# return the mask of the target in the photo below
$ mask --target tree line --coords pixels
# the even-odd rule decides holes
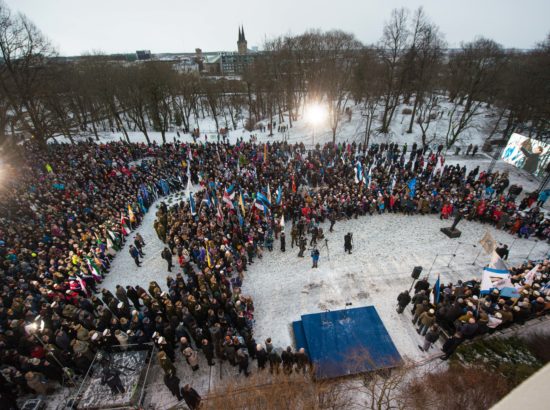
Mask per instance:
[[[75,136],[85,133],[99,138],[101,131],[119,132],[129,142],[129,131],[140,131],[149,142],[150,131],[160,132],[164,141],[167,132],[174,129],[194,130],[198,118],[212,117],[218,132],[221,128],[236,129],[240,121],[251,131],[259,120],[287,122],[289,127],[300,117],[306,104],[312,101],[321,101],[327,106],[328,118],[334,142],[347,107],[359,104],[365,119],[365,143],[373,132],[389,134],[399,106],[410,105],[407,133],[417,124],[424,144],[429,144],[436,120],[445,121],[445,144],[450,148],[488,106],[494,114],[488,138],[503,137],[521,125],[531,137],[546,137],[550,112],[550,36],[530,51],[506,50],[492,39],[480,38],[464,43],[458,49],[449,50],[438,26],[430,20],[422,8],[412,13],[405,9],[395,9],[385,24],[381,38],[375,45],[364,45],[352,34],[337,30],[324,32],[312,30],[300,35],[286,35],[267,41],[262,52],[237,80],[178,72],[170,62],[156,61],[133,63],[121,62],[100,54],[82,56],[75,59],[60,58],[46,36],[23,15],[13,13],[0,2],[0,140],[21,134],[43,144],[54,136],[63,135],[72,141]],[[444,101],[447,106],[444,114],[440,107]]]

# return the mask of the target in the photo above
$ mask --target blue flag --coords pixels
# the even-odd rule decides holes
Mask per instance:
[[[268,207],[272,206],[271,205],[270,201],[268,199],[265,195],[260,192],[257,192],[256,197],[257,201],[261,202],[264,205]]]
[[[282,198],[282,188],[283,187],[279,186],[277,191],[276,204],[279,205],[280,205]]]
[[[413,198],[415,194],[416,184],[416,178],[414,177],[409,181],[408,186],[410,190],[410,197]]]
[[[438,277],[436,282],[434,286],[435,304],[437,304],[439,303],[440,295],[440,276],[438,273]]]

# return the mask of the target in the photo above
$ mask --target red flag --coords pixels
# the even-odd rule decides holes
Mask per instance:
[[[292,190],[295,194],[297,190],[295,182],[294,176],[293,174],[291,178],[292,180]]]

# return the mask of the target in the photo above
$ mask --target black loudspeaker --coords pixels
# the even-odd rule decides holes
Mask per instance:
[[[421,273],[423,269],[422,266],[418,266],[414,267],[411,277],[416,280],[419,279]]]

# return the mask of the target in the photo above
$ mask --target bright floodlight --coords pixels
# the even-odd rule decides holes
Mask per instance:
[[[306,117],[309,122],[314,125],[318,125],[324,121],[326,117],[326,111],[325,107],[317,103],[309,105],[306,109]]]

